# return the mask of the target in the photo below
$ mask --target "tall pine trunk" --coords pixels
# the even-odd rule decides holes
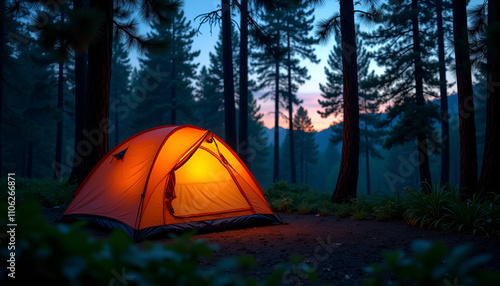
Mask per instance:
[[[231,14],[229,0],[222,0],[222,16],[223,50],[223,63],[224,85],[224,101],[225,123],[225,141],[231,149],[237,151],[236,124],[235,104],[234,95],[233,69],[232,56],[231,27]]]
[[[113,1],[108,1],[90,0],[90,8],[94,9],[102,13],[103,19],[100,29],[99,38],[89,45],[88,54],[87,87],[87,91],[85,99],[84,122],[83,130],[86,150],[83,155],[83,174],[85,178],[97,163],[105,156],[108,151],[109,100],[110,90],[111,63],[112,51],[113,21]]]
[[[472,83],[471,74],[471,66],[469,54],[469,46],[467,24],[467,19],[466,2],[461,0],[453,0],[453,24],[455,48],[456,72],[458,94],[459,114],[460,152],[460,194],[462,198],[470,198],[476,193],[477,181],[477,165],[476,134]]]
[[[415,72],[415,81],[416,103],[419,108],[425,105],[425,100],[423,92],[423,70],[421,56],[420,38],[418,12],[419,9],[418,4],[418,0],[412,0],[412,15],[411,19],[412,23],[413,45]],[[417,135],[418,155],[419,166],[420,182],[432,184],[429,162],[427,143],[427,138],[426,133],[422,132]],[[424,122],[422,122],[420,126],[424,126]],[[424,187],[423,190],[427,190]]]
[[[119,143],[119,128],[121,124],[119,123],[118,106],[119,103],[117,101],[116,106],[116,110],[114,114],[115,132],[115,145],[113,146],[117,146]],[[118,90],[116,87],[114,91],[115,95],[115,100],[118,99]]]
[[[248,17],[248,5],[247,0],[241,0],[240,7],[241,16],[240,21],[241,30],[240,33],[240,86],[239,113],[239,140],[238,144],[239,150],[238,155],[247,166],[249,166],[248,157],[248,148],[250,147],[248,141]]]
[[[84,124],[86,103],[87,83],[87,66],[88,56],[87,52],[83,52],[83,53],[75,57],[75,67],[74,71],[75,75],[75,119],[74,152],[71,173],[68,182],[73,184],[79,184],[83,181],[85,177],[84,173],[83,156],[81,149],[85,143],[83,133]],[[77,11],[87,6],[84,0],[74,0],[74,10]]]
[[[442,14],[443,5],[441,0],[436,0],[437,25],[438,41],[439,76],[440,82],[440,97],[441,119],[441,128],[442,132],[441,137],[442,144],[441,165],[441,184],[445,184],[449,182],[450,164],[449,120],[448,103],[446,83],[446,67],[444,47],[444,36]]]
[[[486,128],[484,153],[479,184],[479,190],[485,193],[491,192],[500,193],[500,189],[497,185],[495,181],[500,173],[500,130],[499,126],[500,122],[500,54],[498,50],[498,43],[500,43],[500,2],[490,0],[488,3],[488,22],[487,45],[487,69],[488,77],[486,121]]]
[[[34,150],[33,138],[34,137],[30,136],[28,138],[27,163],[26,177],[28,178],[32,178],[33,176],[33,169],[34,155],[33,148]],[[33,110],[35,106],[34,101],[34,94],[32,94],[30,100],[30,110]],[[30,112],[29,117],[29,121],[32,123],[34,119],[33,112]]]
[[[367,191],[367,195],[370,195],[371,191],[370,172],[369,158],[368,137],[368,116],[366,106],[365,109],[365,147],[366,167],[366,177]],[[366,100],[365,102],[365,107],[366,105]]]
[[[359,131],[359,115],[358,92],[357,63],[354,17],[354,9],[352,0],[340,0],[341,35],[342,41],[343,86],[344,117],[343,130],[343,141],[341,157],[340,170],[335,189],[332,196],[331,201],[337,203],[343,202],[356,197],[357,186],[359,171],[359,144],[360,140]]]
[[[289,145],[290,155],[291,177],[291,183],[297,183],[296,172],[295,152],[294,139],[293,111],[292,85],[291,62],[291,56],[290,35],[291,31],[290,30],[290,24],[287,20],[287,54],[288,60],[287,64],[288,74],[288,101],[289,123]]]
[[[61,61],[58,66],[58,88],[57,103],[57,107],[61,114],[61,118],[57,121],[56,146],[55,163],[54,174],[54,178],[61,178],[61,170],[62,148],[63,126],[64,111],[63,107],[64,89],[64,75],[63,71],[64,69],[64,65]],[[64,9],[61,9],[60,16],[61,23],[65,22],[64,21]]]
[[[304,184],[304,172],[305,172],[304,168],[305,160],[304,156],[305,148],[304,149],[305,138],[304,140],[305,131],[300,131],[300,142],[301,142],[300,146],[301,150],[300,159],[300,163],[301,175],[300,173],[301,179],[301,184]]]
[[[176,55],[176,41],[175,34],[176,30],[175,23],[175,16],[172,20],[172,43],[171,56],[172,54],[171,61],[171,100],[170,98],[171,104],[171,114],[170,124],[175,125],[176,125],[176,89],[177,85],[176,80],[176,63],[175,59]]]
[[[275,118],[274,133],[274,154],[273,177],[273,181],[275,182],[279,181],[279,100],[280,96],[279,87],[279,67],[280,63],[278,58],[276,58],[275,75],[275,115],[274,120]],[[279,38],[279,33],[278,36]]]

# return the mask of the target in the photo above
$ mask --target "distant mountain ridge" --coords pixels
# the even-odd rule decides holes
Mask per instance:
[[[329,139],[331,138],[332,132],[330,128],[325,129],[320,131],[316,131],[315,136],[315,141],[318,146],[319,152],[324,152],[327,148],[330,143]],[[456,93],[448,96],[448,107],[450,115],[456,115],[458,112],[458,97]],[[265,127],[265,136],[268,140],[268,144],[274,147],[274,128],[269,128]],[[279,129],[279,144],[282,145],[288,130],[280,126]],[[435,104],[440,105],[440,98],[432,101]],[[340,142],[336,147],[340,150],[341,144]],[[379,116],[385,116],[385,113],[380,113]]]

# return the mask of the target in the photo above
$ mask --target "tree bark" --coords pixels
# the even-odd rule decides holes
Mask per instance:
[[[368,143],[369,145],[368,138],[368,118],[367,111],[366,107],[365,107],[365,147],[366,167],[366,177],[367,183],[366,181],[367,187],[367,195],[370,195],[371,191],[370,173],[369,158],[369,150]],[[365,100],[365,106],[366,106],[366,102]]]
[[[421,56],[420,37],[419,33],[418,4],[418,0],[413,0],[411,5],[413,14],[411,20],[412,21],[413,45],[415,72],[415,81],[416,103],[419,108],[425,105],[425,100],[423,92],[423,70]],[[424,131],[417,135],[418,153],[419,166],[420,182],[432,184],[429,162],[427,143],[427,137]],[[420,126],[424,126],[424,122],[422,122]],[[422,190],[427,190],[423,187],[422,185]]]
[[[57,124],[56,145],[56,149],[54,171],[54,178],[58,179],[61,178],[61,172],[62,150],[63,124],[64,112],[63,105],[64,89],[64,75],[63,71],[64,67],[64,63],[60,62],[58,66],[58,84],[57,107],[61,113],[61,117]],[[60,20],[62,24],[64,21],[64,9],[61,8],[60,15]]]
[[[488,3],[488,23],[487,46],[487,72],[488,76],[487,83],[487,99],[486,122],[486,128],[484,153],[479,184],[479,190],[485,194],[492,192],[499,194],[500,190],[495,181],[500,173],[500,130],[499,126],[500,118],[500,54],[498,51],[498,44],[500,41],[500,2],[490,0]]]
[[[225,141],[229,147],[237,152],[236,127],[235,102],[234,97],[233,67],[232,58],[231,26],[231,14],[229,0],[222,0],[222,20],[223,42],[223,62],[224,84],[225,131]]]
[[[459,114],[460,152],[460,194],[462,198],[470,198],[476,193],[477,181],[477,165],[476,134],[472,83],[471,74],[471,66],[469,54],[469,48],[467,24],[467,19],[466,2],[461,0],[453,0],[453,22],[455,49],[456,69],[458,94]]]
[[[440,78],[440,98],[441,120],[441,127],[442,131],[441,138],[442,143],[441,166],[441,184],[443,185],[449,182],[450,154],[449,129],[449,120],[448,103],[446,83],[446,67],[444,47],[444,36],[442,16],[442,11],[443,7],[442,0],[436,0],[437,25],[438,39],[439,78]]]
[[[274,134],[274,167],[273,181],[275,182],[279,181],[279,100],[280,96],[279,87],[279,60],[280,59],[276,58],[275,77],[275,93],[276,91],[275,98],[275,124],[274,129],[275,127]]]
[[[32,178],[33,176],[33,170],[34,154],[33,150],[34,148],[33,141],[33,137],[29,135],[28,140],[28,151],[27,164],[26,177],[28,178]],[[30,109],[33,110],[35,105],[34,99],[34,95],[31,95],[30,102]],[[33,112],[30,112],[29,116],[29,120],[31,123],[34,119]]]
[[[304,150],[305,152],[304,143],[305,142],[304,135],[304,131],[302,131],[300,132],[301,142],[300,146],[301,148],[300,162],[301,174],[301,182],[303,185],[304,181],[304,171],[305,173],[304,166],[304,160],[305,162],[304,155]]]
[[[120,141],[119,140],[119,128],[121,124],[119,123],[118,106],[119,103],[117,101],[116,105],[115,118],[114,123],[115,121],[115,146],[117,146],[118,145]],[[119,99],[118,98],[118,90],[116,87],[114,91],[115,93],[115,100]]]
[[[108,1],[90,0],[90,7],[98,11],[102,12],[103,20],[100,30],[100,36],[96,41],[89,45],[88,54],[87,89],[85,102],[83,134],[84,138],[83,167],[83,174],[85,178],[94,167],[108,151],[109,100],[110,90],[111,63],[112,49],[113,23],[113,1]]]
[[[287,53],[288,61],[287,65],[288,71],[288,100],[289,122],[289,145],[290,153],[291,175],[291,182],[295,184],[297,182],[296,173],[295,151],[294,140],[293,110],[292,86],[291,63],[291,57],[290,34],[290,28],[288,20],[287,23],[287,49],[288,49]]]
[[[74,152],[71,172],[68,181],[70,183],[79,185],[85,179],[82,153],[80,149],[83,144],[85,143],[83,134],[85,110],[86,103],[87,83],[87,66],[88,56],[87,52],[83,52],[83,53],[75,57],[75,119]],[[74,10],[76,11],[85,7],[86,5],[85,0],[74,0]]]
[[[336,186],[332,196],[331,201],[336,203],[340,203],[356,197],[357,186],[359,171],[359,144],[360,140],[359,131],[359,114],[358,91],[357,62],[354,17],[354,9],[352,0],[340,0],[341,35],[342,41],[343,86],[344,117],[343,130],[343,141],[340,168]]]
[[[248,157],[248,148],[250,147],[248,141],[248,17],[248,5],[247,0],[241,0],[240,7],[240,16],[241,14],[240,23],[241,28],[240,35],[240,88],[239,111],[239,140],[238,144],[239,150],[238,155],[247,166],[249,166]]]
[[[171,114],[171,121],[170,119],[172,125],[176,125],[176,89],[177,85],[176,80],[176,64],[175,60],[176,54],[176,47],[175,45],[176,41],[175,34],[176,30],[175,25],[175,16],[172,20],[172,43],[171,56],[172,54],[171,61]]]

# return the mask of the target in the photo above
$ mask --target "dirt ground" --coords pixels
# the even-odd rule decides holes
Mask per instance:
[[[264,277],[272,272],[276,266],[287,261],[291,255],[296,254],[300,255],[303,262],[315,269],[318,274],[321,283],[332,283],[336,285],[361,285],[361,281],[366,277],[364,268],[374,262],[380,262],[382,258],[381,253],[388,250],[403,249],[407,254],[411,253],[410,245],[414,240],[421,239],[436,241],[442,241],[450,248],[467,243],[472,244],[474,255],[490,253],[493,257],[487,267],[492,270],[500,270],[500,238],[491,238],[484,236],[478,236],[423,229],[412,227],[400,220],[384,222],[372,221],[356,221],[348,218],[340,219],[333,216],[324,217],[311,215],[280,215],[287,225],[275,225],[241,229],[237,229],[196,235],[193,239],[204,239],[220,247],[215,252],[215,259],[204,259],[200,262],[204,267],[213,265],[222,258],[247,254],[252,255],[258,262],[258,266],[244,274],[254,277]],[[295,285],[307,284],[302,272],[296,268],[292,268],[282,276],[282,284]],[[44,213],[52,222],[57,217],[58,211],[51,209],[45,209]],[[154,243],[168,243],[169,239],[155,239]],[[107,235],[105,233],[89,228],[97,236]]]

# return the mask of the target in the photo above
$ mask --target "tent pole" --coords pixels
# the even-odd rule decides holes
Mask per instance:
[[[264,192],[264,197],[268,198],[268,200],[266,201],[268,201],[270,206],[272,210],[277,216],[279,220],[279,221],[282,225],[286,225],[289,223],[285,223],[281,218],[278,212],[276,211],[272,202],[268,197],[269,196],[265,193]]]
[[[61,215],[66,209],[70,201],[71,201],[75,198],[74,193],[67,201],[65,205],[61,210],[58,215],[55,221],[53,222],[59,222],[60,220]]]

